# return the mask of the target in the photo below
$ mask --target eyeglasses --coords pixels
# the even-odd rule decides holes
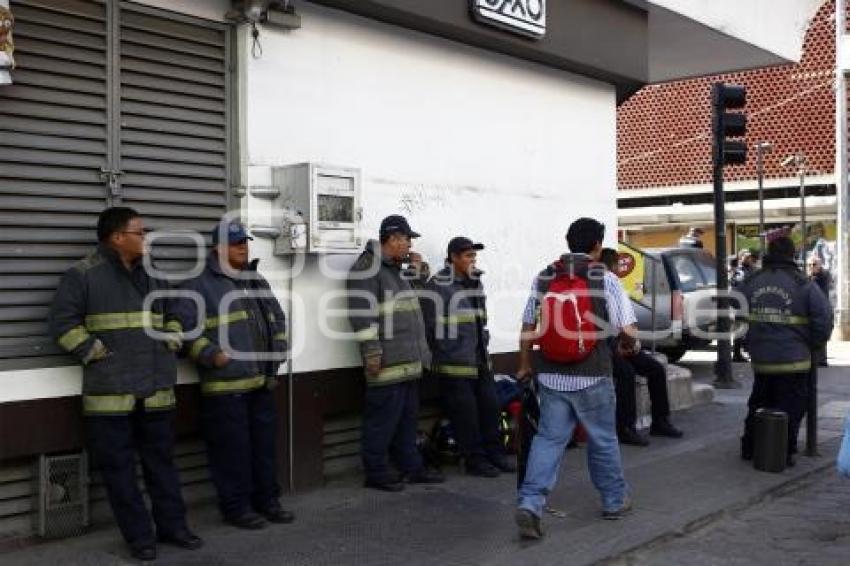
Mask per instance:
[[[119,233],[128,234],[132,234],[143,237],[146,233],[143,231],[122,231]]]

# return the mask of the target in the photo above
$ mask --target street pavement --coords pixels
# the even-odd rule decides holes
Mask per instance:
[[[203,549],[193,552],[159,546],[160,564],[237,565],[434,565],[649,564],[747,564],[774,563],[848,564],[830,545],[842,544],[850,525],[840,514],[850,497],[845,484],[823,472],[832,468],[844,417],[850,409],[850,345],[831,345],[831,367],[821,373],[820,457],[800,457],[797,466],[778,474],[759,472],[739,458],[739,436],[751,379],[748,364],[736,364],[735,373],[743,388],[718,391],[714,402],[673,414],[674,423],[686,431],[685,439],[653,439],[649,448],[623,447],[625,473],[634,494],[635,511],[622,521],[602,521],[597,495],[586,472],[584,447],[567,451],[560,480],[549,502],[562,516],[547,515],[544,520],[545,538],[538,542],[519,541],[514,523],[515,475],[491,479],[465,477],[449,467],[447,483],[435,486],[411,486],[399,495],[361,489],[358,476],[333,482],[323,489],[287,498],[284,504],[299,516],[293,525],[274,526],[258,532],[240,531],[222,524],[212,503],[191,508],[191,524],[207,543]],[[83,537],[0,550],[0,565],[101,565],[131,563],[113,525],[103,522]],[[689,353],[684,362],[698,381],[711,382],[711,352]],[[785,540],[799,550],[801,559],[785,561],[776,540]],[[796,518],[807,522],[809,536],[793,537]],[[748,536],[759,539],[758,551],[749,551]],[[734,537],[734,542],[724,546],[724,537]],[[805,493],[815,494],[810,506]]]

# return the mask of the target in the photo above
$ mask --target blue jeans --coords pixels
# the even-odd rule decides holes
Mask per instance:
[[[616,511],[624,505],[628,489],[624,478],[619,447],[615,429],[616,402],[612,379],[605,379],[597,384],[580,391],[560,392],[540,385],[540,418],[538,431],[533,440],[524,481],[519,490],[519,507],[541,517],[546,497],[555,486],[566,445],[569,441],[577,423],[581,423],[588,433],[587,462],[592,482],[601,495],[603,511]]]

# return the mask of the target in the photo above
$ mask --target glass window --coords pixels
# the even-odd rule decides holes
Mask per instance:
[[[686,255],[671,255],[670,260],[673,268],[677,275],[680,285],[681,292],[690,292],[695,291],[704,283],[702,275],[694,262]]]

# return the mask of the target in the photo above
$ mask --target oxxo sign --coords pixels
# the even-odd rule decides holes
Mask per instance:
[[[475,17],[479,22],[498,27],[509,31],[536,38],[544,37],[546,30],[546,0],[472,0],[472,10]]]

